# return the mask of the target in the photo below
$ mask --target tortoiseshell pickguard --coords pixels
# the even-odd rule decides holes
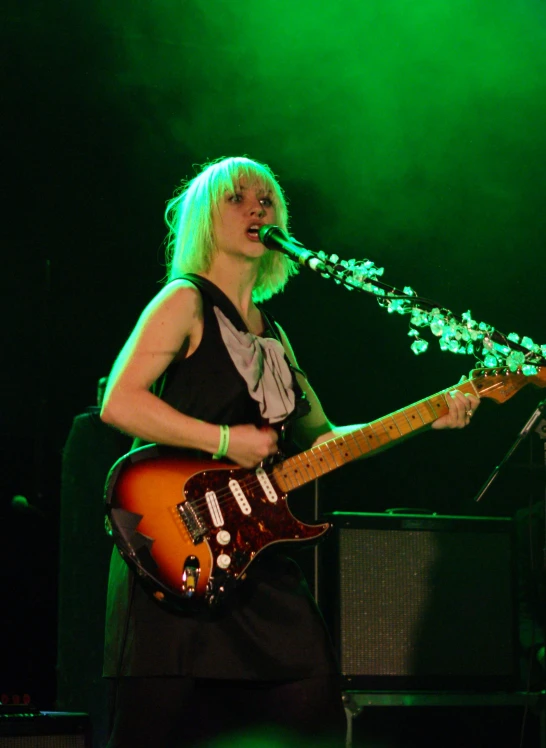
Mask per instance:
[[[270,501],[258,480],[255,471],[238,468],[214,468],[192,476],[186,483],[184,493],[187,501],[199,510],[203,519],[211,528],[206,537],[216,565],[218,557],[222,554],[230,556],[230,563],[227,570],[230,576],[238,579],[259,552],[275,543],[306,541],[314,540],[324,534],[329,528],[329,524],[309,525],[301,522],[295,518],[288,507],[287,494],[283,494],[270,473],[268,477],[277,497],[277,502]],[[218,499],[224,523],[219,527],[213,527],[210,511],[204,498],[207,491],[213,491]],[[251,509],[249,514],[244,514],[228,485],[232,478],[238,482]],[[217,540],[220,531],[229,532],[231,541],[224,545]]]

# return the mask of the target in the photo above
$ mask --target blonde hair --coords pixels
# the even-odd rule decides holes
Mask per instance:
[[[276,224],[286,231],[288,227],[288,210],[283,192],[272,171],[268,166],[244,157],[232,157],[220,159],[204,165],[200,173],[190,180],[184,181],[166,207],[165,218],[169,231],[166,250],[167,280],[172,280],[185,273],[207,272],[210,268],[215,250],[213,230],[213,212],[227,191],[236,192],[241,181],[247,184],[257,184],[265,191],[271,193],[276,215]],[[298,265],[280,252],[270,251],[263,254],[252,298],[257,302],[265,300],[283,289],[290,276],[298,272]]]

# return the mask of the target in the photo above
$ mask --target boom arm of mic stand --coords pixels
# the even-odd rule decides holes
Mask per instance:
[[[475,502],[479,502],[490,487],[504,466],[508,461],[519,445],[525,438],[541,416],[546,407],[546,398],[539,405],[518,434],[515,440],[499,464],[494,469],[489,477],[480,490],[474,500]]]
[[[314,257],[320,258],[323,265],[319,271],[323,277],[329,278],[351,290],[358,290],[374,296],[379,305],[385,305],[385,302],[396,300],[404,300],[425,313],[429,313],[435,308],[444,309],[438,302],[415,295],[409,295],[392,286],[380,281],[375,277],[364,277],[360,280],[356,281],[354,268],[350,269],[339,262],[337,256],[333,256],[335,261],[320,254],[312,253]],[[509,341],[510,350],[522,352],[526,357],[530,350],[514,340],[508,341],[507,336],[495,329],[488,326],[485,337],[505,347]],[[452,319],[459,323],[463,321],[459,315],[449,312]],[[536,365],[546,366],[546,358],[535,361]],[[378,289],[379,293],[372,291],[370,287]]]

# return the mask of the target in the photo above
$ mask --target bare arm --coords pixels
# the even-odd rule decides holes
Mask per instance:
[[[101,413],[102,420],[133,436],[152,442],[201,450],[214,454],[218,448],[220,437],[220,426],[202,421],[177,411],[150,391],[151,386],[164,372],[177,355],[192,351],[199,345],[203,329],[202,298],[193,285],[185,281],[168,284],[147,306],[117,359],[109,377]],[[228,457],[241,465],[249,468],[276,451],[276,435],[273,429],[257,429],[251,424],[231,428]]]

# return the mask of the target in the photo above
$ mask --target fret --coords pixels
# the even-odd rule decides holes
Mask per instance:
[[[405,413],[407,413],[407,417],[413,431],[419,430],[425,425],[421,416],[415,405],[405,408]]]
[[[448,413],[447,398],[446,394],[444,391],[443,393],[439,393],[435,396],[427,401],[434,415],[434,420]]]
[[[305,452],[296,456],[300,464],[300,470],[302,474],[306,478],[305,482],[307,482],[317,478],[317,475],[311,460],[307,458]]]
[[[370,452],[372,448],[368,441],[367,435],[369,430],[369,424],[363,428],[351,433],[359,453],[356,458],[361,457],[361,456]]]
[[[431,414],[431,412],[427,405],[426,401],[421,401],[416,404],[416,409],[424,425],[430,424],[434,419]]]
[[[400,411],[393,414],[392,418],[401,436],[405,436],[413,432],[413,429],[411,424],[404,411]]]
[[[368,445],[360,438],[364,429],[360,429],[356,431],[348,433],[344,437],[354,459],[357,459],[367,452],[369,451]]]
[[[367,426],[365,430],[363,435],[365,440],[365,444],[367,449],[367,454],[370,454],[381,448],[381,443],[373,427],[373,422],[370,422]]]
[[[382,423],[385,429],[391,440],[395,440],[401,437],[403,434],[394,417],[392,416],[388,416],[382,419]]]
[[[321,450],[322,445],[320,445],[309,452],[313,455],[312,457],[315,470],[319,471],[321,475],[327,474],[333,467],[331,468],[324,455],[324,450]]]
[[[347,449],[345,448],[343,439],[339,437],[336,437],[332,444],[331,449],[332,456],[333,456],[337,466],[342,466],[348,461],[346,457],[348,454]]]
[[[382,427],[381,420],[371,422],[370,426],[373,430],[374,434],[375,435],[380,446],[383,446],[391,441],[390,437]]]
[[[422,425],[427,425],[429,421],[428,420],[429,415],[426,409],[421,401],[414,404],[413,410],[417,415],[421,421]]]
[[[331,440],[328,442],[324,442],[313,449],[315,449],[320,452],[321,457],[325,466],[327,466],[328,470],[329,471],[334,469],[338,466],[331,452],[330,448]]]
[[[298,482],[297,477],[292,468],[293,457],[274,467],[272,472],[276,480],[283,491],[290,491],[300,486],[298,485],[303,485]]]
[[[468,381],[394,412],[354,431],[331,439],[293,457],[274,467],[273,472],[279,486],[284,491],[289,491],[356,459],[367,456],[388,447],[399,439],[410,435],[421,430],[440,417],[448,412],[447,397],[449,392],[455,388],[463,392],[475,392],[472,382]]]
[[[409,408],[406,408],[397,412],[398,415],[402,416],[405,420],[409,429],[408,433],[412,432],[413,433],[416,429],[416,424],[415,420],[409,417],[408,412]]]
[[[393,431],[391,434],[391,430],[388,429],[386,422],[387,418],[383,418],[376,422],[383,430],[387,440],[383,443],[388,443],[394,441],[397,437]]]

